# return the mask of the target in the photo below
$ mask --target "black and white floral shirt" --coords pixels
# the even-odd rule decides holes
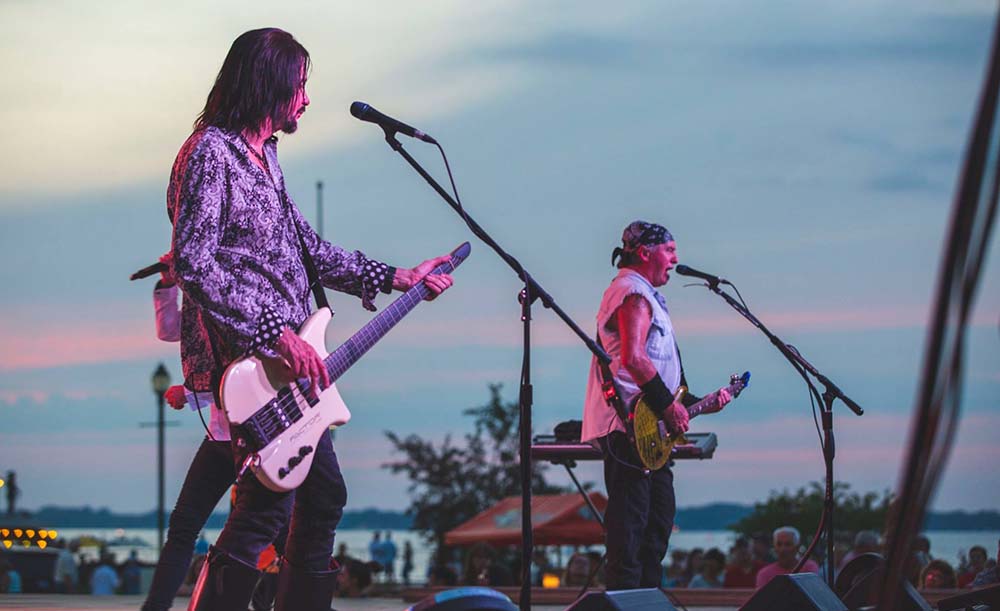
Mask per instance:
[[[168,213],[174,223],[173,242],[174,268],[183,296],[181,352],[185,377],[192,390],[209,390],[213,373],[253,350],[269,355],[282,326],[296,328],[312,313],[311,294],[301,252],[299,234],[312,256],[322,285],[360,297],[365,308],[374,310],[373,300],[379,290],[390,292],[395,268],[367,257],[360,251],[349,252],[319,238],[287,195],[277,156],[277,138],[270,138],[263,147],[269,173],[254,163],[242,136],[214,127],[193,132],[181,149],[173,166],[167,194]]]

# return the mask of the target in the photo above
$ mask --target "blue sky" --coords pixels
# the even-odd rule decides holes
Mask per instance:
[[[155,432],[137,426],[155,417],[148,376],[161,359],[178,376],[177,346],[157,342],[152,327],[151,284],[126,282],[129,272],[154,260],[170,243],[163,196],[169,169],[233,38],[247,29],[271,24],[292,31],[313,55],[309,108],[297,132],[278,147],[291,193],[309,219],[315,219],[314,182],[326,182],[324,233],[336,243],[405,266],[471,239],[461,222],[382,142],[379,129],[350,119],[346,108],[359,98],[432,134],[445,146],[468,210],[532,272],[584,329],[590,329],[622,227],[635,218],[658,220],[675,233],[682,262],[736,281],[758,316],[868,409],[863,419],[838,408],[838,477],[865,491],[893,487],[899,471],[949,208],[982,76],[994,7],[991,2],[732,2],[578,3],[327,3],[276,10],[266,3],[175,3],[155,9],[118,1],[85,7],[69,2],[2,4],[0,17],[19,26],[0,42],[0,66],[10,86],[0,93],[6,150],[0,187],[0,471],[18,470],[25,506],[92,504],[124,511],[148,511],[155,501]],[[382,430],[439,437],[468,430],[460,410],[487,400],[487,383],[503,381],[507,398],[515,399],[519,360],[518,281],[488,249],[473,239],[473,253],[445,298],[417,309],[339,383],[355,417],[337,438],[353,507],[403,508],[406,482],[378,468],[389,456]],[[823,467],[805,389],[765,339],[709,292],[673,279],[666,288],[692,384],[701,393],[720,386],[733,371],[753,370],[754,386],[724,413],[694,422],[721,437],[715,460],[677,466],[678,502],[751,501],[822,478]],[[998,507],[996,395],[1000,389],[998,248],[994,241],[970,334],[963,425],[935,504],[941,509]],[[534,354],[536,431],[580,414],[589,356],[551,313],[538,310]],[[168,433],[168,498],[174,497],[203,431],[196,415],[183,411]],[[331,294],[337,315],[328,340],[334,346],[368,319],[356,300]],[[407,148],[443,179],[436,150],[407,140]]]

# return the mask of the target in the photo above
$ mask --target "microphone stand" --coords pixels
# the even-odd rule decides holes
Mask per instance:
[[[811,375],[824,386],[821,404],[825,477],[824,511],[817,534],[825,529],[826,535],[826,577],[829,588],[834,589],[834,532],[833,519],[835,506],[834,497],[834,474],[835,442],[833,428],[833,404],[838,398],[859,417],[865,412],[858,404],[844,394],[837,385],[819,371],[801,355],[795,347],[785,343],[775,335],[741,303],[718,287],[721,282],[729,282],[719,279],[709,279],[706,284],[707,288],[721,297],[736,311],[762,332],[805,380],[812,394],[818,397],[819,393],[806,374]],[[800,570],[816,542],[815,538],[797,568]]]
[[[502,260],[514,271],[525,285],[518,295],[523,326],[523,352],[519,396],[520,429],[519,433],[522,510],[522,537],[520,611],[531,611],[531,585],[530,570],[533,552],[533,538],[531,518],[531,416],[533,396],[530,373],[531,305],[539,298],[543,306],[553,311],[580,339],[599,360],[609,364],[611,359],[555,302],[514,257],[503,250],[500,246],[403,147],[395,137],[396,131],[383,127],[386,141],[392,149],[401,155],[407,162],[462,218],[477,237],[493,249]]]

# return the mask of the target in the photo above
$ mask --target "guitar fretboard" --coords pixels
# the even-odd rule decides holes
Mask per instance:
[[[705,408],[709,406],[714,401],[714,397],[709,396],[687,408],[689,418],[694,418],[703,412]],[[740,393],[745,386],[744,382],[742,380],[734,383],[728,386],[727,389],[734,398]]]
[[[388,306],[324,359],[332,383],[339,378],[431,292],[421,280]],[[466,257],[454,253],[450,262],[437,267],[430,273],[434,274],[451,273]]]

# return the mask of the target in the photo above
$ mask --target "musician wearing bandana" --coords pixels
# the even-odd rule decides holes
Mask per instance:
[[[678,260],[674,238],[664,226],[637,220],[626,227],[622,235],[622,246],[614,249],[611,260],[620,270],[604,293],[597,317],[598,339],[612,359],[610,370],[624,405],[629,407],[640,392],[672,433],[687,431],[689,415],[684,405],[691,405],[701,399],[689,393],[680,404],[673,401],[674,392],[681,386],[687,386],[666,301],[657,288],[666,285]],[[589,376],[582,428],[582,441],[597,442],[604,453],[604,471],[608,500],[605,516],[607,560],[607,589],[614,590],[660,587],[661,563],[667,550],[676,508],[673,486],[673,475],[668,462],[663,468],[651,471],[644,469],[619,414],[606,400],[602,388],[602,371],[597,360],[593,359]],[[713,393],[714,399],[702,413],[719,412],[732,398],[725,388]]]

